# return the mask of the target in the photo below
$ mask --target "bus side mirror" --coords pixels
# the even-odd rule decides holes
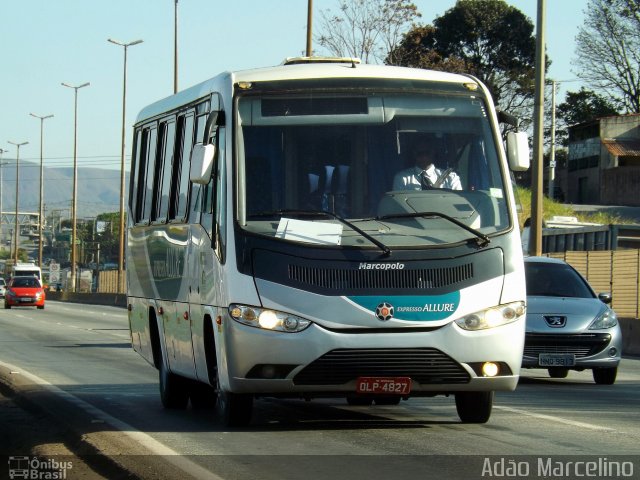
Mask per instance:
[[[507,135],[507,155],[509,166],[512,171],[525,171],[529,169],[530,165],[529,148],[527,136],[525,132],[509,132]]]
[[[191,182],[198,184],[204,185],[208,184],[210,180],[217,148],[212,144],[204,145],[201,143],[196,143],[193,148],[191,155],[190,178]]]

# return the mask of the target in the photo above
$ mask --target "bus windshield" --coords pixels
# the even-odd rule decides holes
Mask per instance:
[[[328,93],[324,90],[240,96],[238,100],[237,159],[238,219],[242,227],[253,233],[295,242],[368,248],[379,248],[372,239],[389,248],[443,246],[485,237],[510,227],[503,175],[485,103],[476,91],[463,94],[425,92],[371,93]]]

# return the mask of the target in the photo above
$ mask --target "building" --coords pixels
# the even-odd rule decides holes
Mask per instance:
[[[557,170],[557,181],[564,194],[566,203],[632,206],[640,206],[640,196],[638,192],[640,185],[640,113],[626,115],[605,117],[569,127],[568,161]]]

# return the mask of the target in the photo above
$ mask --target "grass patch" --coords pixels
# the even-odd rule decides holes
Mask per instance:
[[[543,195],[543,220],[549,220],[554,216],[570,216],[577,217],[578,221],[582,222],[597,223],[606,225],[613,224],[630,224],[635,222],[629,219],[605,212],[596,212],[592,213],[578,212],[573,209],[568,205],[554,201]],[[525,220],[531,216],[531,190],[525,187],[517,186],[515,192],[517,202],[519,202],[522,208],[519,212],[519,219],[520,227],[523,228]]]

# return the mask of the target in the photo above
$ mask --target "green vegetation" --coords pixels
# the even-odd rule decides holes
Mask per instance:
[[[633,221],[622,217],[605,212],[586,213],[582,212],[577,212],[568,205],[554,201],[545,196],[543,198],[543,220],[549,220],[554,216],[570,216],[577,217],[578,221],[596,223],[608,225],[609,224],[627,224],[634,223]],[[516,200],[522,207],[519,213],[519,220],[520,226],[522,229],[525,220],[531,216],[531,190],[525,187],[517,186],[515,192]]]

